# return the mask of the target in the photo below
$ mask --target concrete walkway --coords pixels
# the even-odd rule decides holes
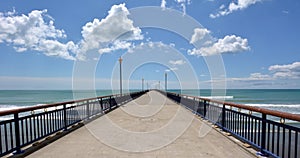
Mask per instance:
[[[62,158],[71,157],[110,157],[192,157],[220,157],[224,158],[241,157],[245,158],[254,156],[226,137],[200,120],[199,118],[194,116],[191,112],[173,102],[158,92],[154,91],[150,92],[133,101],[128,103],[117,109],[95,120],[54,142],[28,156],[33,158],[48,157]]]

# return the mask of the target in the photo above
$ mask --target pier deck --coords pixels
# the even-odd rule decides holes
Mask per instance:
[[[62,158],[69,157],[147,157],[220,157],[224,158],[228,157],[241,157],[246,158],[255,156],[244,149],[240,146],[229,139],[218,131],[209,126],[199,118],[195,116],[188,110],[170,100],[163,95],[156,91],[151,91],[99,118],[72,132],[28,156],[33,158],[48,157]],[[121,132],[112,132],[113,127],[118,127]],[[176,138],[172,140],[172,137],[178,132]],[[183,127],[184,131],[175,131]],[[145,135],[138,135],[141,133]]]

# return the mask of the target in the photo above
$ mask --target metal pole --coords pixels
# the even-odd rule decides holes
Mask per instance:
[[[158,86],[159,91],[160,90],[160,80],[158,84],[159,84]]]
[[[167,73],[165,71],[165,91],[167,91]]]
[[[144,78],[142,78],[142,91],[144,91]]]
[[[122,97],[122,62],[123,60],[120,56],[119,60],[120,68],[120,93]]]

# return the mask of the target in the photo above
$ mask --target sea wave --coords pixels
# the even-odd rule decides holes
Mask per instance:
[[[0,111],[4,111],[9,110],[21,108],[26,106],[9,105],[0,105]]]
[[[285,112],[293,114],[300,114],[300,104],[246,104],[246,105],[255,107],[259,107],[268,109],[272,110]]]
[[[0,105],[0,111],[13,110],[14,109],[23,108],[37,106],[46,105],[44,104],[34,104],[36,105],[25,106],[11,105]]]
[[[202,98],[213,99],[234,99],[234,96],[201,96]]]
[[[0,105],[0,111],[4,111],[17,109],[22,108],[37,106],[47,105],[45,104],[34,104],[36,105],[26,106],[10,105]],[[0,116],[0,121],[12,119],[13,117],[13,115],[8,115],[4,116]],[[23,112],[25,113],[20,114],[20,116],[25,116],[29,114],[30,114],[29,110],[28,112]],[[56,109],[56,107],[51,107],[46,109],[48,110],[46,111],[51,111]],[[44,111],[44,109],[39,109],[34,111],[37,113],[39,113]]]
[[[282,108],[300,108],[300,104],[245,104],[249,106],[260,107],[267,107]]]

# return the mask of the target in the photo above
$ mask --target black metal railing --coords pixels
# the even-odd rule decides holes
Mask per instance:
[[[300,115],[287,113],[255,107],[208,99],[206,98],[192,96],[160,91],[162,93],[172,100],[184,106],[198,115],[210,121],[221,128],[223,131],[228,132],[240,140],[251,145],[251,146],[260,151],[259,154],[272,157],[295,158],[300,158]]]
[[[6,155],[10,153],[22,153],[22,148],[55,133],[63,130],[67,131],[69,127],[79,122],[89,120],[93,117],[100,114],[100,115],[110,111],[127,102],[138,97],[147,92],[148,91],[142,91],[140,92],[134,92],[126,94],[120,95],[112,95],[73,101],[52,104],[40,106],[29,107],[12,110],[0,111],[0,117],[2,118],[0,122],[0,157]]]

